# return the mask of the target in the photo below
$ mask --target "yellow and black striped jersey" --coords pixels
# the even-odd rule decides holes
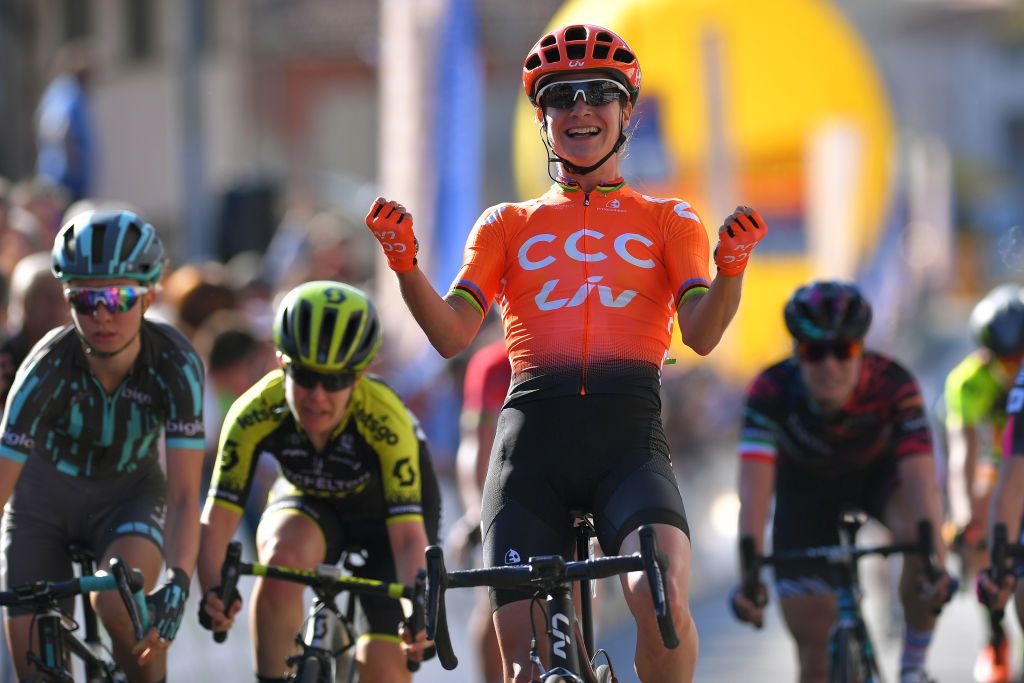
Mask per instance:
[[[341,514],[350,519],[385,519],[388,523],[423,519],[420,453],[426,451],[425,438],[417,419],[390,387],[379,377],[364,374],[355,385],[345,415],[332,433],[322,452],[317,452],[286,404],[283,372],[275,369],[233,403],[224,421],[209,497],[213,503],[241,512],[245,504],[260,457],[266,452],[276,459],[282,475],[302,494],[330,499]]]

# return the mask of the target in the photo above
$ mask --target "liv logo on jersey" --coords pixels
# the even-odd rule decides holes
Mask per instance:
[[[521,559],[520,554],[514,549],[509,549],[506,553],[504,558],[505,564],[511,565],[514,564],[521,564]]]

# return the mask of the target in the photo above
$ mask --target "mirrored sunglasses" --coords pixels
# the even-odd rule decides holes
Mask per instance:
[[[355,383],[358,374],[349,372],[331,373],[322,373],[291,363],[284,368],[286,372],[296,384],[305,389],[313,390],[318,383],[328,392],[335,392],[347,389]]]
[[[824,361],[829,355],[841,361],[847,360],[861,355],[862,345],[861,341],[852,340],[850,341],[820,342],[801,342],[797,347],[797,355],[801,360],[812,363],[819,363]]]
[[[629,93],[623,85],[613,79],[591,79],[580,81],[564,81],[551,83],[543,87],[537,92],[536,101],[543,107],[552,107],[558,109],[571,109],[578,98],[581,94],[587,104],[594,107],[610,104],[617,101],[624,102],[629,100]]]
[[[148,287],[127,285],[107,287],[68,287],[63,290],[65,298],[79,314],[92,315],[102,304],[110,313],[122,313],[131,310],[139,299],[150,291]]]

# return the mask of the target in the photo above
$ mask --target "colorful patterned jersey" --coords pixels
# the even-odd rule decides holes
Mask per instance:
[[[586,194],[576,185],[558,183],[537,200],[494,206],[480,217],[465,247],[464,264],[448,296],[461,296],[484,316],[493,300],[500,305],[506,344],[512,367],[511,401],[528,396],[598,393],[644,393],[657,390],[661,367],[667,355],[677,308],[685,299],[708,289],[709,242],[705,229],[690,204],[677,199],[658,199],[635,192],[621,180]]]
[[[471,358],[467,366],[464,380],[463,403],[463,413],[478,415],[484,412],[495,416],[500,411],[507,395],[511,379],[511,368],[503,341],[499,340],[479,349]]]
[[[48,459],[67,475],[100,479],[131,471],[158,458],[158,441],[163,433],[167,448],[204,449],[203,396],[204,371],[201,360],[185,337],[169,325],[143,319],[140,335],[141,351],[131,371],[112,394],[108,394],[90,370],[82,344],[72,324],[50,331],[32,350],[21,365],[10,392],[1,428],[0,456],[22,463],[30,456]]]
[[[375,376],[365,375],[355,384],[345,415],[330,436],[322,452],[317,452],[286,404],[283,371],[275,370],[262,379],[235,402],[225,418],[209,497],[214,503],[241,513],[249,493],[260,455],[266,452],[277,460],[283,476],[302,494],[330,499],[345,519],[384,519],[388,522],[422,520],[420,453],[426,449],[425,439],[417,420],[391,388]]]
[[[869,351],[862,358],[861,376],[850,400],[836,415],[826,417],[818,412],[802,380],[797,362],[792,358],[773,365],[759,375],[749,388],[744,411],[740,445],[740,458],[772,462],[783,460],[825,476],[838,476],[867,466],[882,457],[893,456],[898,458],[932,452],[932,441],[921,395],[916,382],[907,370],[894,361]]]
[[[979,350],[969,355],[951,371],[947,377],[944,390],[946,415],[945,420],[946,428],[952,430],[978,426],[983,423],[989,423],[993,430],[992,457],[998,460],[1002,453],[1002,434],[1007,420],[1006,407],[1008,391],[1004,386],[1009,378],[1000,380],[1000,375],[1006,376],[998,365],[998,361],[987,352]]]

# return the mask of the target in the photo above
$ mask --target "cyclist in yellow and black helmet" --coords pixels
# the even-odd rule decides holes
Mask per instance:
[[[367,558],[357,575],[412,585],[428,543],[436,543],[440,509],[439,491],[420,424],[394,391],[379,378],[366,373],[381,346],[381,327],[374,305],[360,289],[338,282],[316,281],[301,285],[286,294],[275,315],[274,334],[280,368],[268,374],[235,402],[224,421],[212,484],[204,510],[199,572],[204,598],[199,612],[202,625],[219,632],[230,628],[231,618],[225,618],[217,587],[225,551],[240,521],[260,454],[269,453],[279,462],[281,475],[258,527],[257,540],[259,563],[314,569],[319,563],[336,563],[344,550],[361,549]],[[304,618],[302,586],[259,578],[252,593],[251,616],[255,631],[255,664],[257,681],[287,681],[287,658],[294,653],[294,638]],[[362,680],[409,681],[399,633],[402,612],[396,601],[363,596],[357,655]],[[241,602],[234,602],[228,614],[236,613]]]

